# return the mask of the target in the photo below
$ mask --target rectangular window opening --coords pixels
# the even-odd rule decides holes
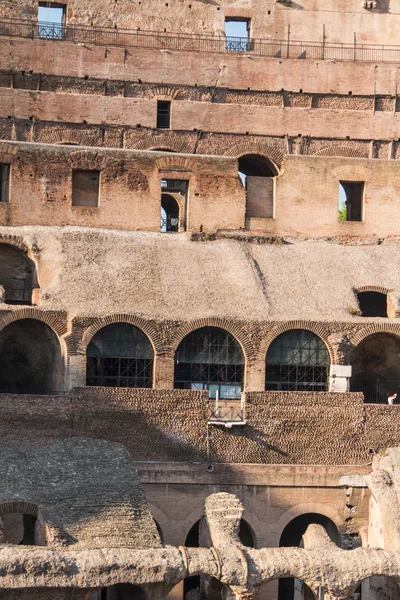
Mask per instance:
[[[98,207],[99,203],[99,183],[100,175],[99,171],[94,171],[74,170],[72,177],[72,206],[93,207]]]
[[[0,164],[0,202],[9,202],[9,190],[10,168],[10,164]]]
[[[344,222],[348,221],[359,222],[363,221],[363,208],[364,186],[364,182],[346,181],[339,181],[338,217],[339,222]]]
[[[246,52],[251,50],[250,34],[250,20],[241,18],[227,18],[225,20],[226,50],[228,51],[241,52]]]
[[[38,37],[45,39],[64,39],[64,32],[66,17],[66,5],[52,2],[39,2],[38,11]]]
[[[171,108],[171,101],[157,101],[157,128],[168,129],[170,128]]]

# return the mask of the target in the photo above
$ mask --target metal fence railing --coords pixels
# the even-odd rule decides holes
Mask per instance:
[[[244,404],[242,400],[228,400],[209,400],[209,415],[208,419],[209,423],[221,422],[242,423],[244,422]]]
[[[141,48],[216,53],[248,53],[253,55],[275,58],[310,59],[344,61],[377,62],[400,62],[400,46],[360,44],[356,42],[356,36],[354,43],[339,43],[292,41],[289,34],[287,40],[279,40],[218,36],[197,34],[102,28],[98,27],[52,23],[2,18],[0,22],[0,36],[18,37],[28,39],[42,39],[55,41]]]
[[[358,380],[353,382],[351,391],[361,391],[364,395],[364,400],[366,403],[383,404],[388,404],[388,397],[397,394],[397,397],[394,402],[396,404],[400,404],[400,380],[387,380],[377,379],[374,381],[369,380],[367,381]]]

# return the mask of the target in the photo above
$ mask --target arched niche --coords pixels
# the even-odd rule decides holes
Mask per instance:
[[[266,379],[265,390],[296,391],[327,391],[330,358],[328,350],[323,340],[310,330],[293,329],[285,332],[276,337],[269,346],[266,357]]]
[[[153,364],[154,352],[150,341],[146,334],[137,327],[129,323],[113,323],[99,330],[92,338],[87,348],[87,365],[86,386],[94,386],[140,388],[151,388],[153,379]]]
[[[184,338],[179,345],[175,354],[175,365],[174,384],[176,389],[208,390],[211,398],[215,398],[217,391],[220,399],[239,399],[243,388],[244,374],[244,355],[240,344],[231,334],[224,330],[216,327],[207,326],[193,331]]]
[[[388,397],[395,393],[400,392],[400,338],[396,335],[385,332],[377,332],[363,339],[353,350],[351,360],[352,369],[351,386],[351,391],[357,392],[363,392],[365,401],[369,403],[388,403]]]
[[[63,371],[63,364],[59,340],[56,334],[46,323],[33,319],[20,319],[9,324],[0,331],[0,363],[2,367],[0,371],[0,393],[29,394],[44,394],[55,393],[62,389]]]
[[[302,547],[302,537],[310,524],[318,524],[323,526],[333,542],[338,545],[340,544],[340,535],[336,525],[333,521],[324,515],[316,513],[305,513],[296,517],[289,522],[283,530],[280,538],[279,547]],[[280,578],[278,586],[278,600],[311,600],[315,597],[311,589],[302,581],[296,578]]]
[[[5,243],[0,243],[0,284],[4,289],[3,301],[8,304],[27,305],[32,304],[32,290],[38,287],[35,263],[31,260],[25,252],[19,248]]]

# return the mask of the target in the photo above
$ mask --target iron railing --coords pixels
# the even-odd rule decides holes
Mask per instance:
[[[209,413],[208,420],[210,423],[215,422],[229,422],[244,423],[244,403],[240,400],[209,400]]]
[[[356,36],[354,43],[338,43],[295,41],[289,37],[285,40],[235,38],[222,35],[216,36],[212,35],[136,30],[115,29],[76,25],[70,25],[4,18],[0,20],[0,36],[18,37],[28,39],[41,39],[100,45],[199,52],[220,53],[248,53],[253,55],[274,58],[310,59],[344,61],[377,62],[400,62],[400,46],[360,44],[356,42]]]
[[[168,216],[166,218],[162,217],[161,218],[160,232],[180,232],[185,231],[185,221],[173,216]]]

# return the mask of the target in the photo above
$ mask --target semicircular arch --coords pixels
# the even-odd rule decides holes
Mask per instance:
[[[283,162],[285,154],[275,146],[262,142],[242,141],[244,142],[237,142],[228,147],[223,154],[227,156],[233,156],[239,159],[241,157],[247,155],[260,155],[270,161],[277,170],[278,174]]]
[[[269,348],[272,342],[281,334],[291,330],[304,330],[309,331],[315,334],[324,342],[329,354],[331,364],[338,364],[338,358],[335,349],[328,340],[329,334],[329,330],[324,324],[318,323],[311,323],[304,321],[289,321],[291,322],[282,323],[271,329],[262,341],[260,345],[258,359],[261,360],[265,360]]]
[[[334,145],[330,146],[326,146],[322,148],[316,152],[316,156],[346,157],[351,158],[368,158],[368,149],[362,150],[347,146],[343,145]]]
[[[78,346],[78,354],[86,354],[87,348],[95,334],[105,327],[112,324],[123,323],[130,324],[142,331],[148,338],[153,348],[155,354],[162,350],[163,346],[161,338],[152,323],[142,318],[135,315],[121,314],[111,314],[101,318],[95,319],[95,321],[86,329]]]
[[[324,516],[328,518],[336,525],[338,529],[342,526],[344,522],[339,513],[333,506],[326,504],[315,502],[310,502],[308,503],[301,503],[293,506],[280,516],[274,528],[276,538],[274,541],[274,545],[278,548],[282,533],[287,525],[294,519],[299,516],[312,513],[316,513]]]
[[[241,347],[246,361],[253,357],[253,349],[250,340],[242,327],[235,323],[231,323],[222,318],[212,317],[208,317],[191,322],[187,322],[178,329],[171,343],[173,353],[175,354],[180,344],[186,336],[198,329],[206,327],[213,327],[221,329],[232,335]]]
[[[368,337],[375,334],[380,333],[385,333],[393,335],[400,338],[400,323],[372,323],[364,327],[355,333],[352,337],[350,341],[353,347],[353,348],[357,347],[360,343]]]

